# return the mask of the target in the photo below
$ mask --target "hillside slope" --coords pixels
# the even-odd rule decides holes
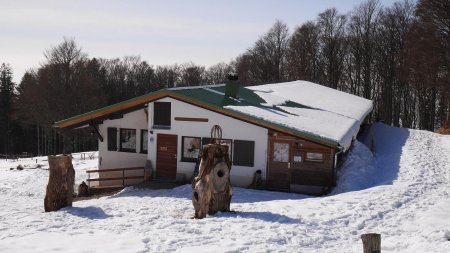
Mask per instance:
[[[382,233],[382,252],[450,252],[450,137],[423,131],[400,129],[376,123],[373,130],[376,137],[375,156],[362,144],[356,143],[341,171],[338,186],[329,196],[315,198],[303,195],[236,188],[231,207],[237,213],[222,213],[199,220],[190,219],[193,214],[190,184],[170,190],[145,190],[129,187],[114,196],[75,202],[74,207],[51,213],[43,213],[43,201],[48,172],[42,169],[8,170],[18,163],[0,162],[0,252],[78,252],[82,251],[107,252],[266,252],[362,252],[360,235],[367,232]],[[85,161],[76,159],[74,163],[77,174],[77,184],[85,177],[83,171],[96,166],[96,160]],[[26,160],[18,162],[31,165],[35,161]]]

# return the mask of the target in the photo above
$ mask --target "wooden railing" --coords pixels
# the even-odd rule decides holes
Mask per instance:
[[[125,184],[125,180],[134,179],[141,179],[145,180],[145,174],[144,167],[135,167],[133,168],[122,168],[112,169],[92,170],[87,170],[88,176],[87,183],[88,181],[88,186],[90,189],[90,182],[97,181],[97,182],[104,181],[121,180],[122,182],[122,186],[126,186]],[[121,170],[122,174],[123,175],[116,177],[100,177],[100,173],[107,172],[120,172]],[[134,171],[136,170],[142,170],[144,175],[140,176],[125,176],[125,171]],[[99,173],[99,177],[97,178],[90,178],[90,173]]]
[[[16,161],[20,158],[33,158],[33,154],[31,153],[24,152],[21,154],[0,154],[0,159],[4,159],[8,160],[9,159],[14,161],[15,159]]]

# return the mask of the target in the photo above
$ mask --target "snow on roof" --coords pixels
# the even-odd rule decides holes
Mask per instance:
[[[358,132],[360,125],[369,112],[372,110],[372,101],[356,96],[320,85],[305,81],[295,81],[291,82],[246,87],[254,92],[266,102],[258,105],[250,106],[225,106],[226,108],[270,122],[282,125],[307,134],[313,135],[339,143],[347,151]],[[289,101],[295,103],[291,106],[287,106]]]
[[[269,104],[274,105],[280,105],[288,101],[295,102],[302,105],[327,111],[346,116],[358,120],[360,124],[370,112],[373,106],[372,101],[350,94],[307,81],[293,81],[289,82],[263,85],[247,87],[247,88],[252,90]]]
[[[309,134],[337,142],[346,149],[350,146],[354,135],[359,131],[359,125],[356,120],[337,114],[321,110],[302,108],[297,108],[281,106],[279,108],[287,112],[280,111],[275,109],[252,106],[226,106],[226,108],[233,110],[270,122],[278,124]]]

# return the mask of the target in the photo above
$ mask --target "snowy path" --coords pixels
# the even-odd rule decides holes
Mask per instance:
[[[231,207],[238,213],[220,213],[202,220],[189,219],[194,214],[190,198],[191,190],[189,185],[179,187],[172,190],[138,190],[130,187],[115,196],[76,202],[73,207],[59,212],[43,213],[43,200],[48,171],[42,170],[9,171],[15,164],[0,162],[0,252],[78,252],[82,251],[107,252],[314,252],[362,252],[360,235],[367,232],[382,233],[382,252],[450,252],[450,138],[427,132],[393,128],[378,124],[375,129],[377,138],[376,146],[377,154],[374,158],[366,147],[357,143],[342,171],[339,187],[330,196],[317,198],[294,194],[251,190],[236,188]],[[75,164],[77,175],[77,182],[81,182],[85,170],[96,165],[96,160],[86,161],[76,160]]]

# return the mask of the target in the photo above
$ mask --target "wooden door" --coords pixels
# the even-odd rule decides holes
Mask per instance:
[[[292,148],[291,169],[291,184],[302,184],[303,176],[303,171],[302,173],[303,167],[303,157],[300,143],[298,142],[297,142],[292,144]]]
[[[291,142],[287,140],[270,139],[269,144],[270,147],[269,152],[269,164],[268,177],[267,184],[268,188],[282,190],[289,190],[290,186],[291,170]]]
[[[175,179],[177,170],[177,135],[163,134],[157,134],[157,146],[156,169],[156,177],[163,179]]]

